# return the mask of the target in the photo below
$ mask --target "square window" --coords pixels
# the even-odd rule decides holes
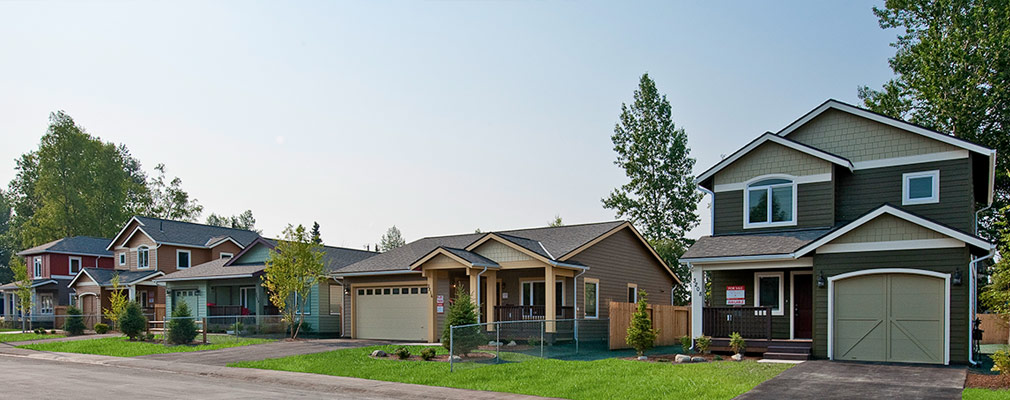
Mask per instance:
[[[387,288],[383,289],[383,294],[385,295],[389,295],[391,293],[391,289],[390,288]]]
[[[419,290],[419,288],[418,288],[414,287],[416,288],[411,288],[410,293],[413,294],[418,294]]]
[[[409,288],[402,288],[401,291],[402,294],[409,294]]]
[[[80,271],[82,262],[80,258],[69,258],[69,270],[70,274],[76,274]]]
[[[358,290],[357,294],[360,295],[364,295],[365,293],[364,289],[358,289]]]
[[[422,294],[426,294],[428,293],[428,289],[427,287],[424,287],[420,288],[420,293]]]
[[[939,170],[935,171],[929,171],[903,174],[902,199],[902,204],[907,205],[939,203]]]
[[[395,288],[393,289],[392,290],[392,294],[396,295],[400,294],[400,290],[399,288]]]
[[[366,295],[373,295],[373,289],[367,289],[366,293],[368,294]]]

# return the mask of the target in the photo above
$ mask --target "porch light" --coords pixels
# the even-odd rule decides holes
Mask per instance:
[[[194,295],[198,296],[200,295],[200,291],[201,290],[197,289],[194,291]]]
[[[962,285],[962,274],[960,268],[957,268],[953,273],[951,282],[954,286],[958,286]]]
[[[817,279],[817,287],[819,288],[823,288],[826,286],[827,282],[825,277],[822,272],[820,272]]]
[[[344,290],[344,294],[345,296],[349,296],[351,293],[349,288],[347,287],[345,287]]]

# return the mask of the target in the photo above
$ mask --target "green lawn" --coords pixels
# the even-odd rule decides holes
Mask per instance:
[[[651,363],[618,359],[607,359],[592,361],[569,361],[537,359],[523,362],[465,368],[449,374],[447,363],[372,359],[368,356],[374,349],[381,349],[392,355],[395,346],[375,346],[265,360],[234,363],[228,366],[304,372],[429,385],[576,399],[623,399],[685,398],[730,399],[789,368],[790,364],[760,364],[752,361],[736,362],[716,362],[693,364]],[[411,346],[411,352],[417,354],[426,346]],[[438,346],[440,355],[446,351]],[[509,360],[503,352],[502,359]]]
[[[36,340],[58,338],[62,338],[66,336],[62,334],[38,334],[31,332],[25,333],[10,333],[0,334],[0,342],[15,342]]]
[[[974,388],[968,388],[963,391],[962,399],[967,400],[997,400],[1010,399],[1010,390],[997,390]]]
[[[208,335],[208,345],[171,345],[167,346],[163,344],[150,342],[131,342],[125,337],[117,337],[46,343],[19,346],[17,347],[41,351],[92,354],[122,357],[129,357],[153,354],[200,351],[205,350],[212,350],[263,343],[273,341],[268,339],[239,338],[223,335]]]

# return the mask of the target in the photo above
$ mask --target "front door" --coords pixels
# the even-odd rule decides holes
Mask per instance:
[[[812,305],[812,293],[813,287],[812,274],[795,274],[793,277],[793,298],[794,328],[794,339],[808,339],[812,338],[812,318],[813,314]]]

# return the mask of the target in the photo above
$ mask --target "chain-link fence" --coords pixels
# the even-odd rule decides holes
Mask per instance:
[[[450,351],[450,371],[483,365],[516,362],[541,359],[591,359],[609,353],[609,319],[561,319],[552,321],[538,320],[506,321],[454,326],[450,327],[449,347]]]
[[[32,330],[38,328],[50,330],[54,329],[59,330],[63,328],[64,322],[72,315],[64,314],[31,314],[27,315],[7,315],[0,318],[0,329],[21,329]],[[103,314],[82,314],[81,317],[87,330],[92,330],[96,324],[101,323],[108,325],[110,329],[116,330],[115,321],[109,315]],[[155,318],[155,313],[145,313],[143,314],[149,321]]]
[[[213,334],[224,334],[239,337],[272,338],[282,338],[289,335],[290,325],[283,320],[283,316],[277,315],[265,315],[261,316],[251,315],[235,315],[231,316],[211,316],[199,319],[206,322],[206,328],[208,333]],[[166,325],[174,318],[166,317]],[[302,333],[306,333],[303,329]]]

